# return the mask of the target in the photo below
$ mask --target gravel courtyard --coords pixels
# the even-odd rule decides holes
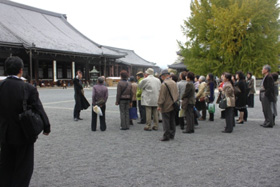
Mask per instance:
[[[275,128],[267,129],[259,126],[264,121],[258,96],[255,96],[255,108],[248,109],[249,117],[245,124],[237,124],[232,134],[221,133],[225,125],[225,120],[220,119],[220,111],[216,105],[215,122],[201,121],[193,134],[183,134],[178,126],[174,141],[164,142],[159,141],[163,133],[161,123],[159,130],[148,132],[143,130],[144,126],[136,123],[127,131],[119,131],[120,119],[118,107],[114,105],[116,92],[115,88],[110,88],[106,112],[107,131],[103,132],[99,130],[92,132],[90,128],[91,120],[91,109],[81,112],[81,121],[77,122],[73,121],[74,92],[73,88],[63,90],[59,88],[39,88],[40,97],[52,125],[52,133],[48,136],[41,135],[35,145],[35,165],[30,187],[109,187],[113,186],[120,187],[148,186],[153,187],[157,186],[166,187],[174,186],[213,187],[262,187],[269,186],[280,187],[280,121],[278,116]],[[85,89],[85,95],[91,103],[91,89]]]

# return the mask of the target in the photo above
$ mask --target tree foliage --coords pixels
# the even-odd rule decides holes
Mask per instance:
[[[273,70],[277,70],[277,65],[279,64],[280,44],[279,39],[280,29],[280,23],[278,19],[279,15],[279,8],[276,0],[193,0],[191,3],[191,16],[185,21],[182,27],[184,35],[187,37],[187,42],[183,44],[179,44],[182,50],[182,54],[184,58],[184,62],[188,69],[198,74],[206,74],[210,72],[219,75],[223,72],[228,72],[235,73],[238,69],[244,72],[251,71],[254,75],[260,76],[263,65],[267,64],[271,65]]]

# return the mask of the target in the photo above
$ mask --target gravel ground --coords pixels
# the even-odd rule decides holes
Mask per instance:
[[[73,121],[73,89],[66,90],[58,89],[39,89],[40,97],[51,122],[53,132],[48,136],[41,135],[35,145],[35,165],[30,187],[63,187],[69,186],[74,187],[117,186],[121,187],[138,186],[164,186],[225,187],[262,187],[267,186],[280,187],[280,120],[277,118],[277,125],[272,129],[266,129],[259,126],[263,121],[263,116],[258,96],[255,96],[255,108],[249,110],[249,117],[248,122],[236,126],[232,134],[221,133],[225,125],[225,121],[220,118],[220,112],[216,106],[215,122],[204,121],[199,123],[194,134],[183,134],[178,126],[175,140],[167,142],[159,141],[163,133],[161,123],[159,131],[153,131],[149,132],[143,131],[144,125],[135,124],[127,131],[119,131],[120,119],[118,107],[114,105],[116,90],[110,88],[106,115],[107,129],[104,133],[99,130],[95,132],[90,131],[91,113],[89,109],[80,113],[83,120],[77,122]],[[85,93],[90,102],[91,90],[88,88]]]

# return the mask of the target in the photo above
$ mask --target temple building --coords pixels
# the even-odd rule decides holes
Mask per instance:
[[[76,70],[80,70],[83,72],[85,81],[90,79],[89,71],[95,67],[100,73],[100,75],[109,76],[119,76],[119,72],[123,69],[128,70],[130,74],[135,73],[139,68],[142,70],[150,67],[154,68],[158,68],[155,64],[147,61],[138,56],[131,50],[127,50],[101,45],[96,43],[81,33],[68,22],[65,14],[60,14],[32,7],[6,0],[0,0],[0,76],[4,75],[4,62],[7,57],[12,56],[18,56],[24,60],[24,76],[32,82],[42,80],[54,83],[59,80],[70,81],[74,78]]]
[[[184,58],[182,56],[181,51],[177,51],[178,58],[177,62],[174,63],[170,65],[168,65],[168,68],[176,70],[178,74],[183,71],[188,71],[187,68],[187,67],[184,63]]]

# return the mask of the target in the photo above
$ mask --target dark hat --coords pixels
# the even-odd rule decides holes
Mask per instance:
[[[141,71],[140,71],[136,73],[136,75],[143,74],[145,74]]]
[[[135,82],[135,80],[134,76],[130,76],[128,80],[131,82]]]
[[[163,71],[162,69],[160,76],[164,75],[165,74],[170,74],[170,72],[168,72],[168,69],[164,69]]]

